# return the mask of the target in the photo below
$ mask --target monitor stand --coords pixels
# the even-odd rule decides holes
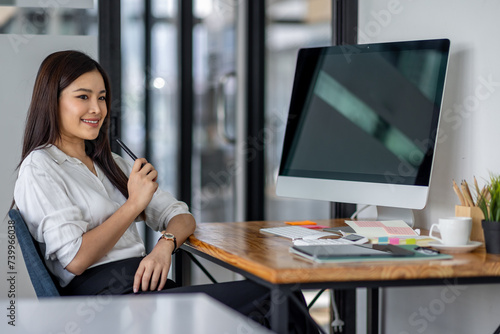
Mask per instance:
[[[396,220],[402,220],[406,222],[410,227],[413,227],[415,222],[413,210],[411,209],[399,208],[380,206],[376,206],[377,210],[377,221]]]

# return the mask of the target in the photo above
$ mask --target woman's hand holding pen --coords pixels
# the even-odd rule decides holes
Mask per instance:
[[[166,283],[169,270],[171,263],[171,256],[165,256],[174,252],[174,243],[164,240],[160,240],[150,254],[145,257],[141,262],[136,272],[134,279],[133,288],[134,292],[152,290],[162,290]],[[130,175],[128,187],[130,204],[134,205],[135,201],[145,206],[140,209],[141,212],[149,203],[158,186],[156,183],[157,173],[151,164],[147,163],[146,159],[139,159],[121,140],[116,141],[128,155],[135,161]],[[193,218],[190,214],[181,214],[172,218],[168,224],[169,232],[174,234],[178,241],[181,245],[194,231],[196,224]],[[144,184],[148,187],[146,190]]]
[[[142,212],[147,207],[158,187],[158,185],[156,181],[158,174],[154,167],[143,158],[140,158],[135,161],[130,174],[128,184],[129,198],[128,200],[135,204]]]

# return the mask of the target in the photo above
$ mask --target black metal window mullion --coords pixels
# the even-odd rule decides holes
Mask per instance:
[[[351,44],[357,44],[358,15],[358,0],[332,0],[332,45]],[[342,331],[347,334],[356,333],[356,289],[346,289],[344,290],[335,290],[335,297],[333,302],[337,303],[339,311],[340,318],[344,320],[345,324]],[[356,210],[356,205],[344,203],[332,203],[331,208],[333,218],[349,218]]]
[[[120,148],[116,143],[115,139],[120,137],[121,133],[121,93],[121,23],[121,19],[120,0],[102,0],[98,2],[98,12],[99,32],[98,36],[99,56],[99,62],[108,74],[112,88],[111,115],[110,133],[109,134],[111,147],[114,152],[119,152]]]
[[[193,143],[194,105],[193,74],[192,64],[193,62],[193,28],[194,24],[193,7],[193,0],[177,0],[178,10],[178,68],[180,69],[179,76],[179,127],[180,131],[179,138],[178,173],[178,198],[190,206],[192,201],[192,165]],[[188,256],[182,252],[175,253],[173,264],[173,276],[176,282],[182,286],[189,285],[191,281],[191,267],[189,264]]]
[[[264,208],[265,198],[264,149],[265,145],[264,138],[264,133],[265,119],[264,115],[265,99],[265,27],[266,23],[265,0],[248,0],[247,23],[247,57],[248,61],[247,68],[247,133],[246,150],[247,154],[246,161],[247,168],[246,195],[246,220],[263,220],[265,212]]]
[[[180,148],[179,155],[179,199],[183,201],[190,207],[192,200],[192,165],[193,143],[194,103],[193,76],[193,27],[194,23],[193,8],[193,0],[178,0],[178,6],[179,10],[178,14],[179,24],[178,22],[179,44],[178,61],[180,70],[179,79],[180,94],[179,98],[180,140],[179,144]]]
[[[145,0],[144,5],[144,78],[145,82],[144,87],[144,127],[145,133],[144,150],[146,159],[151,160],[151,143],[150,139],[151,125],[151,116],[152,110],[151,106],[152,96],[151,86],[152,72],[152,29],[153,27],[152,0]]]
[[[331,22],[332,26],[332,45],[353,44],[357,43],[358,10],[358,0],[332,0],[332,18]],[[356,210],[356,204],[338,203],[332,203],[331,208],[332,214],[332,218],[349,218]]]
[[[358,0],[332,0],[332,45],[351,44],[357,44],[358,15]]]

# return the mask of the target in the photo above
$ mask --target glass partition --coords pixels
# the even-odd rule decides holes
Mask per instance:
[[[234,170],[233,166],[235,157],[234,132],[234,126],[236,89],[235,85],[236,43],[236,13],[238,2],[229,1],[225,2],[217,1],[198,0],[194,2],[195,27],[193,33],[193,74],[195,99],[194,103],[193,146],[193,188],[192,211],[201,222],[226,221],[234,221]]]
[[[29,35],[88,35],[97,36],[98,32],[98,14],[97,7],[84,8],[67,8],[71,6],[62,5],[46,7],[41,7],[40,1],[36,1],[32,7],[25,7],[3,6],[0,1],[0,34],[17,34],[29,40]],[[75,5],[80,2],[74,1]],[[83,7],[87,1],[84,1]]]
[[[94,1],[65,1],[64,5],[41,8],[43,1],[10,1],[2,0],[0,4],[0,101],[2,101],[2,121],[0,125],[0,139],[2,143],[2,163],[0,167],[0,181],[2,185],[0,193],[1,212],[4,213],[0,230],[0,245],[7,245],[7,212],[12,202],[13,191],[17,173],[16,168],[21,156],[23,136],[26,116],[30,102],[36,74],[41,63],[46,56],[53,52],[65,49],[78,49],[86,52],[93,57],[97,57],[98,31],[97,6],[93,8]],[[35,295],[21,255],[18,259],[16,287],[16,298],[31,298]],[[3,261],[0,265],[0,271],[8,273],[7,262]],[[1,281],[0,286],[0,291],[7,291],[7,285]],[[32,7],[19,7],[28,5]]]

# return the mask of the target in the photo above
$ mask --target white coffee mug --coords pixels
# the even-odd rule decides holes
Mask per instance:
[[[446,246],[459,246],[468,245],[472,226],[472,217],[450,217],[448,218],[439,218],[439,224],[432,224],[431,228],[429,232],[429,237],[439,241]],[[441,238],[434,236],[433,233],[434,228],[437,228],[441,234]]]

